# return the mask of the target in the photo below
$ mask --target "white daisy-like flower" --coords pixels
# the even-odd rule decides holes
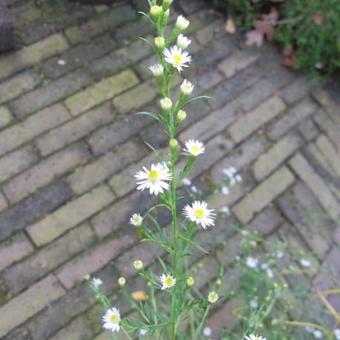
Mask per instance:
[[[177,39],[177,46],[182,49],[184,50],[191,44],[191,40],[187,38],[187,37],[182,34],[179,34],[178,38]]]
[[[194,85],[189,81],[186,79],[185,78],[180,87],[182,93],[187,96],[191,95],[194,89]]]
[[[169,98],[162,98],[160,101],[161,108],[166,111],[168,111],[172,108],[173,104],[171,99]]]
[[[227,186],[223,186],[221,190],[222,194],[226,196],[228,196],[230,192],[230,190]]]
[[[190,21],[183,16],[181,15],[179,16],[178,17],[176,21],[176,27],[182,31],[188,28],[190,24]]]
[[[163,65],[159,64],[156,64],[151,66],[150,65],[149,69],[153,75],[153,76],[158,77],[163,75],[164,73],[164,69]]]
[[[136,213],[132,215],[130,219],[130,224],[131,224],[137,227],[142,225],[143,221],[143,219],[141,215],[137,213]]]
[[[212,331],[211,328],[207,327],[205,327],[203,331],[203,335],[206,337],[210,337],[212,335]]]
[[[252,257],[247,257],[246,261],[246,265],[250,268],[253,269],[257,268],[258,264],[258,260],[256,258]]]
[[[92,285],[97,289],[103,284],[103,281],[99,278],[93,278],[91,281]]]
[[[245,339],[247,340],[266,340],[266,338],[258,335],[253,334],[249,334],[251,335],[245,336]]]
[[[308,268],[311,266],[311,262],[308,260],[306,259],[302,259],[301,258],[300,263],[303,267]]]
[[[57,62],[57,63],[59,66],[63,66],[66,65],[66,61],[62,59],[59,59]]]
[[[183,178],[182,181],[183,185],[188,186],[190,186],[192,182],[191,181],[189,178]]]
[[[139,336],[143,337],[144,336],[147,334],[147,330],[145,329],[141,329],[139,332]]]
[[[336,340],[340,340],[340,329],[338,328],[334,330],[334,333]]]
[[[160,278],[160,281],[162,285],[161,289],[163,290],[171,288],[176,285],[176,278],[170,275],[162,274]]]
[[[277,258],[279,258],[279,259],[284,257],[284,252],[280,251],[279,250],[276,254]]]
[[[204,144],[196,140],[189,140],[185,142],[185,147],[184,151],[187,152],[193,156],[197,156],[204,153],[205,152],[205,148]]]
[[[322,339],[323,337],[323,333],[319,330],[314,330],[313,333],[314,338],[318,339]]]
[[[156,164],[152,164],[150,170],[144,167],[143,166],[143,171],[139,171],[135,176],[138,185],[137,190],[143,190],[147,189],[151,192],[149,193],[157,195],[164,192],[164,191],[169,189],[169,183],[166,183],[172,180],[171,174],[166,164],[164,163],[158,163]]]
[[[252,309],[257,309],[259,305],[258,299],[256,296],[255,298],[251,300],[249,304]]]
[[[196,201],[191,205],[193,206],[187,205],[185,206],[184,210],[184,214],[186,218],[192,222],[194,222],[202,225],[203,229],[205,229],[210,226],[214,225],[215,214],[213,213],[214,209],[208,209],[207,207],[207,203],[203,201]]]
[[[193,193],[197,193],[198,191],[197,187],[194,185],[193,184],[190,188],[190,189]]]
[[[213,304],[213,303],[217,302],[218,298],[219,298],[218,294],[214,291],[210,292],[208,295],[208,299],[209,303]]]
[[[188,52],[184,51],[180,48],[178,46],[174,46],[169,49],[166,48],[163,53],[165,57],[165,61],[170,64],[180,72],[181,72],[184,68],[190,66],[187,64],[191,63],[191,57]]]
[[[117,308],[113,307],[106,311],[106,312],[102,319],[103,321],[103,327],[108,330],[110,330],[113,332],[119,332],[120,328],[120,323],[121,319],[119,310]]]

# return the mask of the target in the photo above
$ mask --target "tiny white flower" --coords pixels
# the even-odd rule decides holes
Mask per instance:
[[[252,309],[257,309],[259,305],[258,299],[257,297],[253,299],[252,299],[249,304]]]
[[[182,31],[188,28],[190,24],[190,21],[183,16],[181,15],[179,16],[178,17],[176,21],[176,27]]]
[[[340,340],[340,329],[338,328],[334,330],[334,334],[336,338],[336,340]]]
[[[205,148],[204,144],[196,140],[189,140],[185,142],[185,147],[184,151],[187,152],[193,156],[197,156],[204,153],[205,152]]]
[[[119,286],[124,287],[126,285],[126,281],[125,277],[119,277],[118,282]]]
[[[223,186],[221,190],[222,194],[226,196],[228,196],[230,192],[229,188],[227,186]]]
[[[268,278],[272,279],[274,276],[273,272],[270,268],[268,269],[267,269],[266,273],[267,271],[267,274]]]
[[[305,328],[306,332],[311,333],[313,333],[315,329],[309,326],[306,326]]]
[[[182,182],[185,186],[190,186],[192,182],[191,181],[189,178],[184,178],[183,177]]]
[[[179,34],[178,38],[177,39],[177,46],[183,50],[184,50],[191,44],[191,40],[187,38],[187,37],[182,34]]]
[[[142,225],[143,221],[143,219],[141,215],[136,213],[132,215],[130,219],[130,224],[131,224],[137,227]]]
[[[194,89],[194,85],[189,81],[187,79],[183,79],[185,80],[183,81],[180,88],[182,93],[187,96],[191,95]]]
[[[162,285],[161,289],[163,290],[171,288],[176,285],[176,280],[173,276],[164,274],[162,274],[160,278],[161,283]]]
[[[219,298],[218,294],[214,291],[213,291],[209,293],[208,296],[208,301],[212,304],[216,302],[217,302],[218,298]]]
[[[230,211],[229,207],[225,206],[221,207],[219,211],[222,213],[227,214],[225,215],[230,215]]]
[[[303,267],[307,268],[311,266],[311,262],[309,260],[305,259],[301,259],[300,262],[300,263]]]
[[[169,183],[166,183],[172,180],[171,174],[168,168],[165,163],[152,164],[150,171],[143,166],[143,171],[139,171],[135,176],[138,185],[137,190],[143,190],[147,189],[151,192],[149,193],[157,195],[164,192],[164,190],[169,190]]]
[[[241,182],[242,180],[242,179],[241,175],[237,174],[235,177],[236,182]]]
[[[207,327],[205,327],[203,331],[203,335],[207,337],[208,337],[212,336],[212,332],[211,328]]]
[[[143,262],[140,260],[135,260],[133,263],[134,268],[137,270],[142,270],[144,266]]]
[[[251,335],[245,336],[245,339],[247,340],[266,340],[266,338],[258,335],[253,334],[249,334]]]
[[[103,317],[103,327],[108,330],[110,330],[114,332],[119,332],[120,328],[120,323],[121,319],[119,310],[117,308],[113,307],[106,311],[105,315]]]
[[[319,330],[315,330],[314,329],[313,334],[316,339],[322,339],[323,337],[323,333]]]
[[[250,268],[254,269],[257,268],[258,264],[258,260],[255,258],[251,257],[247,257],[246,261],[246,265]]]
[[[283,258],[284,257],[284,253],[282,251],[278,251],[276,254],[277,258]]]
[[[93,278],[91,281],[92,285],[97,289],[103,284],[103,281],[99,278]]]
[[[187,64],[191,63],[191,57],[188,52],[186,52],[176,46],[174,46],[169,49],[165,49],[163,53],[165,57],[165,61],[170,64],[180,72],[181,72],[184,68],[190,66]]]
[[[144,336],[147,334],[147,330],[145,329],[141,329],[139,332],[139,336],[143,337]]]
[[[61,66],[65,66],[66,65],[66,61],[62,59],[59,59],[57,62],[58,65]]]
[[[264,264],[261,264],[260,268],[265,271],[269,269],[269,265],[266,263],[262,263]]]
[[[223,169],[223,173],[227,176],[229,177],[233,177],[237,172],[235,168],[234,167],[230,167],[226,169]]]
[[[164,98],[160,100],[160,104],[162,109],[166,111],[168,111],[172,108],[173,104],[170,98]]]
[[[162,76],[164,73],[164,67],[160,64],[156,64],[149,67],[149,68],[153,75],[156,77]]]
[[[203,201],[197,201],[193,202],[192,206],[188,205],[185,206],[184,210],[184,214],[186,218],[192,222],[194,222],[202,225],[203,229],[205,229],[210,226],[214,225],[215,214],[213,213],[214,209],[208,209],[207,207],[207,203]]]
[[[190,188],[192,192],[197,193],[198,191],[197,187],[193,185],[194,186],[190,186],[192,187]]]

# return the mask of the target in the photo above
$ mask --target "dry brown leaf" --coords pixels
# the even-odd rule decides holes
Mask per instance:
[[[322,26],[324,23],[324,14],[321,12],[319,12],[315,14],[313,18],[314,23],[319,26]]]
[[[225,28],[226,32],[231,33],[229,34],[234,34],[236,31],[236,27],[234,21],[233,22],[232,18],[228,18],[225,24]]]
[[[294,54],[290,55],[285,56],[282,62],[282,64],[283,66],[291,68],[292,67],[296,64],[296,58]]]
[[[136,291],[131,294],[132,298],[136,301],[145,301],[149,299],[149,296],[145,293],[147,292],[141,291]]]
[[[262,45],[263,41],[263,34],[255,30],[253,30],[246,33],[246,38],[245,45],[249,47],[255,45],[258,47],[259,47]]]

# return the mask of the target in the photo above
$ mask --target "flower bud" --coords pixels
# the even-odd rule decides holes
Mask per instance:
[[[183,94],[187,96],[191,95],[194,89],[194,85],[189,81],[185,79],[182,84],[180,88],[182,93]]]
[[[180,110],[177,114],[177,118],[179,121],[183,121],[187,118],[187,114],[184,110]]]
[[[154,41],[156,47],[160,49],[163,49],[165,46],[165,39],[162,37],[159,36],[155,38]]]
[[[162,76],[164,73],[164,67],[160,64],[156,64],[149,67],[149,68],[153,75],[153,76],[158,77]]]
[[[133,262],[133,265],[136,270],[140,270],[143,269],[144,266],[142,261],[141,260],[137,260]]]
[[[154,5],[150,7],[150,14],[152,18],[157,19],[160,15],[162,12],[162,7],[157,5]]]
[[[187,278],[186,282],[189,287],[193,286],[195,282],[194,278],[190,276],[190,277]]]
[[[169,142],[169,146],[174,149],[178,147],[178,143],[176,139],[171,139]]]
[[[166,111],[172,110],[171,109],[173,105],[173,104],[170,98],[164,98],[160,100],[160,104],[162,109]]]
[[[181,15],[179,16],[178,17],[176,23],[176,28],[177,28],[181,31],[182,31],[186,30],[189,26],[190,25],[190,21],[185,18],[185,17]]]
[[[178,38],[177,36],[177,46],[183,50],[187,48],[191,43],[191,40],[187,38],[187,37],[182,34],[179,34]]]
[[[125,277],[120,277],[118,280],[118,282],[119,286],[124,287],[126,283],[126,281]]]
[[[211,291],[213,292],[210,292],[208,296],[208,300],[211,304],[215,303],[218,299],[218,295],[215,291]]]

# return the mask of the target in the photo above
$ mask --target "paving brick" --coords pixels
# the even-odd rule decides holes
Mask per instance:
[[[216,184],[221,184],[225,176],[223,170],[234,166],[237,170],[241,171],[242,169],[247,167],[255,160],[265,151],[267,147],[267,143],[264,139],[257,136],[255,136],[246,140],[238,147],[229,154],[215,165],[212,169],[211,174],[212,178]]]
[[[63,98],[68,96],[87,86],[92,83],[92,78],[82,70],[78,70],[73,73],[70,73],[59,79],[49,82],[44,83],[41,87],[27,93],[10,103],[10,107],[16,116],[21,119],[31,113],[48,106]]]
[[[23,258],[33,252],[34,248],[26,236],[22,233],[16,233],[12,238],[7,241],[0,244],[0,272],[7,267]]]
[[[1,132],[0,133],[0,156],[12,150],[24,143],[41,134],[50,129],[59,125],[69,119],[70,115],[69,114],[62,105],[58,104],[43,110],[29,117],[24,121],[18,124],[12,126]]]
[[[225,77],[229,78],[233,76],[238,72],[253,63],[259,58],[259,54],[254,50],[251,50],[247,49],[242,51],[236,52],[230,57],[221,62],[218,66],[219,70],[225,75]]]
[[[158,150],[157,154],[153,153],[142,159],[142,160],[127,167],[121,172],[117,174],[112,177],[109,183],[113,189],[117,197],[121,197],[132,191],[136,186],[136,184],[134,180],[134,176],[138,170],[140,170],[143,166],[150,167],[154,163],[165,161],[168,154],[168,149],[162,149]]]
[[[311,89],[313,85],[311,81],[305,77],[301,76],[293,82],[280,91],[281,96],[287,104],[291,104],[301,99],[307,95]]]
[[[313,92],[313,96],[315,99],[325,110],[335,121],[338,124],[340,124],[340,119],[338,116],[340,112],[339,106],[338,106],[336,102],[328,91],[320,87],[317,87]]]
[[[249,222],[254,215],[259,212],[268,205],[278,196],[286,190],[294,181],[294,175],[285,167],[283,167],[278,170],[266,180],[257,187],[234,207],[233,211],[239,220],[243,223]]]
[[[229,132],[231,135],[233,140],[237,143],[243,140],[249,136],[263,125],[267,123],[275,117],[281,112],[285,109],[285,105],[279,97],[272,97],[260,105],[252,111],[248,113],[243,117],[241,117],[230,127]]]
[[[202,0],[198,0],[194,2],[189,2],[184,0],[180,0],[179,3],[180,8],[184,11],[185,14],[191,14],[205,7],[206,5],[204,1]]]
[[[311,118],[307,118],[299,124],[299,131],[303,137],[306,141],[311,141],[315,139],[318,136],[319,132],[319,131],[316,125],[312,119]]]
[[[18,150],[4,156],[0,160],[0,182],[4,181],[9,178],[26,169],[30,166],[37,161],[38,158],[32,147],[29,145]]]
[[[132,87],[138,83],[136,76],[131,70],[125,70],[120,73],[109,78],[107,78],[97,83],[93,86],[83,91],[76,94],[70,98],[66,99],[65,104],[70,111],[73,115],[77,115],[105,101],[110,99],[116,95],[117,95]]]
[[[86,22],[83,26],[79,25],[71,27],[65,30],[65,33],[68,39],[73,45],[86,40],[108,30],[110,30],[117,26],[121,25],[123,23],[130,21],[136,17],[136,13],[134,9],[129,5],[123,5],[125,6],[114,7],[110,10],[103,13]]]
[[[126,67],[149,55],[151,53],[150,46],[141,40],[137,40],[128,46],[116,50],[104,57],[96,60],[90,63],[89,67],[90,71],[100,78],[105,77],[116,73]]]
[[[16,72],[23,70],[23,69],[34,65],[40,62],[45,59],[63,52],[68,48],[68,44],[64,38],[61,34],[56,34],[36,43],[23,48],[20,50],[3,57],[0,60],[0,79],[6,78]]]
[[[82,66],[85,66],[92,61],[97,59],[107,54],[117,47],[117,43],[108,35],[104,35],[92,40],[88,43],[78,45],[68,50],[64,53],[58,57],[54,57],[45,62],[41,67],[43,72],[47,77],[52,78],[57,78]],[[66,63],[62,65],[57,64],[59,60],[63,60]]]
[[[271,139],[276,140],[280,138],[285,134],[291,129],[297,126],[301,121],[310,116],[317,110],[317,105],[309,99],[305,99],[299,102],[294,106],[288,110],[286,114],[280,119],[271,125],[268,130],[267,134]]]
[[[3,186],[3,189],[6,195],[12,203],[17,202],[32,193],[37,189],[47,184],[57,177],[62,175],[78,165],[86,162],[89,157],[89,152],[85,144],[76,144],[53,155],[46,159],[12,179]]]
[[[3,194],[0,191],[0,211],[1,211],[7,208],[8,206],[8,204]]]
[[[278,228],[283,221],[283,219],[279,212],[274,208],[267,208],[260,213],[249,223],[249,227],[248,227],[250,230],[257,231],[264,235],[266,235],[270,234]]]
[[[263,179],[267,176],[274,170],[278,167],[286,160],[301,146],[303,142],[298,135],[292,133],[286,136],[277,143],[272,146],[268,151],[260,156],[253,166],[253,170],[255,178],[259,181]]]
[[[104,185],[94,189],[90,192],[83,195],[69,203],[40,221],[28,227],[27,230],[36,245],[40,246],[48,243],[85,220],[107,206],[114,200],[114,196],[110,190]]]
[[[110,177],[117,172],[124,169],[125,173],[125,168],[128,164],[138,160],[145,155],[145,149],[132,141],[126,143],[121,145],[115,150],[104,155],[93,162],[77,170],[67,178],[74,192],[80,194],[85,192],[104,180]]]
[[[80,339],[82,340],[93,339],[93,335],[91,327],[90,321],[88,320],[83,316],[81,316],[72,321],[69,325],[61,330],[56,334],[49,339],[54,340],[64,340],[66,339],[71,340],[75,340]]]
[[[29,224],[49,213],[70,199],[72,195],[72,191],[66,183],[61,181],[58,181],[50,186],[38,192],[16,205],[1,213],[0,214],[0,240],[3,240],[15,232],[22,229]]]
[[[85,136],[97,128],[110,122],[114,119],[114,114],[109,103],[106,103],[72,120],[61,126],[54,129],[39,137],[36,141],[39,150],[42,156],[48,155]]]
[[[0,311],[2,316],[0,326],[0,336],[4,336],[15,327],[19,325],[44,308],[50,303],[64,295],[64,290],[57,281],[55,277],[51,275],[37,283],[22,294],[12,300],[0,308]]]
[[[1,106],[0,109],[0,129],[4,127],[9,124],[12,120],[13,118],[10,111],[9,110],[6,106]]]
[[[94,132],[93,134],[88,137],[88,141],[94,154],[97,155],[105,153],[109,151],[114,147],[124,142],[129,139],[138,132],[141,128],[150,123],[150,119],[144,116],[128,115],[128,116],[108,126],[103,127]]]
[[[78,281],[82,281],[87,274],[91,274],[95,272],[101,268],[115,258],[119,253],[132,244],[134,240],[130,236],[126,235],[120,238],[108,241],[85,253],[74,259],[61,268],[57,273],[57,276],[61,283],[68,289],[72,288],[76,283]]]
[[[156,96],[158,91],[155,82],[152,80],[137,86],[136,87],[113,99],[113,104],[117,109],[120,113],[126,113],[141,107],[147,104],[153,100]]]
[[[142,213],[152,206],[155,201],[154,199],[150,199],[146,192],[137,192],[115,203],[95,216],[91,221],[94,227],[96,233],[99,238],[104,238],[113,232],[124,226],[128,226],[131,215],[136,212]]]
[[[218,111],[213,112],[206,117],[200,120],[195,124],[191,126],[186,130],[180,134],[179,138],[182,143],[189,139],[199,139],[203,141],[206,141],[215,135],[226,129],[236,118],[240,110],[239,103],[234,101],[226,105]]]
[[[209,25],[201,29],[197,32],[196,32],[195,36],[199,43],[204,46],[205,45],[209,44],[212,40],[226,33],[223,30],[223,20],[216,20],[216,21]]]
[[[293,169],[298,175],[306,184],[318,199],[321,205],[329,214],[334,220],[338,220],[340,213],[340,205],[325,182],[323,180],[315,171],[302,155],[298,153],[290,162],[290,164]]]
[[[9,268],[4,272],[3,277],[11,292],[16,293],[27,287],[56,268],[93,244],[97,240],[89,224],[85,223],[68,233],[63,237],[57,240],[24,260]]]

